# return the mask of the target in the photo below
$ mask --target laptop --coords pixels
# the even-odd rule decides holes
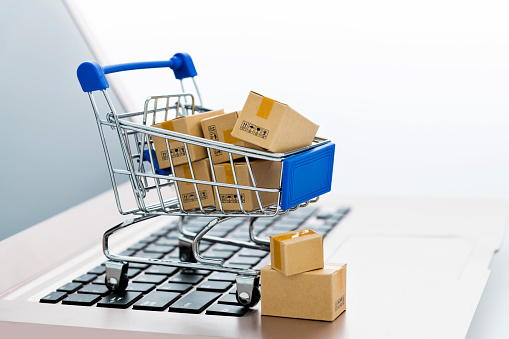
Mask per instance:
[[[52,336],[135,338],[148,334],[152,336],[265,337],[321,337],[362,338],[427,337],[464,338],[489,274],[488,266],[493,254],[500,246],[508,215],[504,203],[476,201],[339,196],[333,192],[323,196],[320,201],[258,227],[262,236],[296,227],[310,227],[324,234],[325,261],[347,263],[347,311],[332,323],[324,322],[261,316],[260,305],[240,310],[232,297],[235,287],[231,276],[199,271],[166,270],[162,267],[131,267],[129,272],[131,299],[113,300],[103,286],[105,257],[102,252],[102,234],[111,227],[127,219],[116,211],[114,192],[108,191],[0,242],[0,273],[0,330],[9,336]],[[112,252],[176,258],[179,254],[176,239],[177,217],[160,217],[126,230],[114,239]],[[211,244],[207,250],[233,264],[258,268],[268,263],[268,257],[258,252],[227,248]],[[246,221],[240,221],[221,230],[226,237],[246,237]],[[193,301],[197,291],[215,295],[209,300]],[[182,299],[197,305],[193,312],[183,312]],[[130,183],[119,186],[121,194],[130,194]],[[199,217],[185,221],[199,228]]]

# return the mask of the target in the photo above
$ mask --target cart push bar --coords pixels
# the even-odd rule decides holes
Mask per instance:
[[[118,209],[121,214],[131,214],[139,216],[115,226],[105,232],[103,238],[103,252],[109,260],[106,264],[106,286],[113,291],[122,291],[127,285],[126,273],[128,262],[162,265],[237,273],[237,298],[240,303],[249,307],[254,306],[260,298],[259,287],[259,270],[224,267],[223,262],[199,256],[198,245],[200,240],[259,249],[268,250],[269,241],[256,237],[254,230],[254,223],[257,217],[272,217],[307,205],[331,190],[335,145],[328,140],[316,137],[312,145],[286,153],[269,153],[155,128],[148,125],[147,116],[151,112],[154,124],[158,112],[163,110],[167,119],[170,99],[179,100],[171,109],[175,109],[177,117],[181,108],[184,114],[211,111],[202,106],[201,97],[194,78],[197,74],[192,58],[187,53],[178,53],[166,61],[140,62],[106,66],[102,66],[95,62],[84,62],[78,67],[77,74],[83,91],[88,94],[95,114]],[[189,144],[206,148],[209,155],[211,148],[228,152],[234,176],[236,171],[233,165],[232,154],[242,155],[248,164],[253,186],[234,185],[216,182],[212,169],[213,180],[209,182],[197,180],[192,173],[192,179],[176,177],[173,170],[173,163],[170,157],[172,170],[170,175],[161,175],[153,162],[152,136],[165,138],[167,147],[172,140],[183,142],[186,150]],[[113,254],[109,251],[108,240],[110,236],[124,228],[160,215],[169,215],[180,216],[179,230],[181,234],[181,244],[188,243],[186,250],[199,262],[177,261],[136,257]],[[191,78],[200,101],[200,106],[194,106],[194,97],[190,94],[184,94],[150,97],[146,101],[144,111],[129,113],[117,114],[107,91],[109,84],[104,75],[124,71],[151,68],[171,68],[174,72],[175,78],[181,81],[182,92],[184,92],[183,79]],[[176,184],[177,199],[163,201],[160,188],[174,182],[186,182],[194,185],[195,191],[198,184],[213,186],[218,196],[218,187],[235,188],[239,195],[239,189],[250,190],[256,193],[260,209],[253,211],[245,211],[239,198],[240,211],[225,212],[219,203],[220,210],[204,210],[197,193],[200,210],[183,210]],[[280,185],[278,189],[270,189],[258,187],[249,164],[250,157],[283,163],[280,175]],[[221,222],[233,217],[251,217],[248,242],[205,235],[208,231]],[[116,130],[127,169],[114,169],[111,160],[103,129],[106,125]],[[116,182],[115,174],[128,175],[139,208],[126,211],[122,209]],[[194,233],[187,230],[183,224],[183,217],[188,215],[214,217],[201,231]],[[93,94],[96,90],[102,92],[109,108],[105,120],[101,119]],[[270,192],[278,193],[278,201],[276,205],[265,208],[261,204],[259,192]],[[153,189],[158,193],[160,203],[147,206],[144,200],[147,191]],[[152,173],[146,173],[142,165],[143,160],[150,160]],[[143,125],[130,122],[129,117],[143,116]],[[157,108],[157,99],[167,99],[166,109]],[[154,110],[148,111],[150,100],[155,100]],[[130,136],[135,138],[135,149],[131,149]],[[153,179],[156,185],[148,186],[147,179]],[[180,98],[186,101],[186,105],[180,107]],[[160,180],[168,180],[168,184],[160,184]],[[187,155],[189,167],[192,160]],[[187,105],[188,97],[191,101],[191,105]],[[138,167],[134,166],[137,159]]]

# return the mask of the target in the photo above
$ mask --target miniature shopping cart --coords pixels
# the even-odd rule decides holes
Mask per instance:
[[[130,63],[103,67],[94,62],[84,62],[78,68],[77,75],[83,91],[87,92],[95,115],[118,210],[122,215],[133,215],[134,218],[119,224],[105,232],[103,238],[103,250],[107,258],[105,283],[110,290],[120,293],[128,286],[127,271],[128,263],[155,264],[191,269],[202,269],[236,274],[237,298],[242,305],[249,307],[256,305],[260,299],[259,280],[260,270],[228,267],[223,261],[202,256],[199,250],[199,241],[205,241],[269,251],[269,241],[256,234],[254,225],[257,218],[270,218],[306,206],[331,189],[334,146],[328,139],[315,138],[312,145],[291,152],[275,154],[170,131],[152,126],[156,123],[178,117],[210,111],[204,107],[194,78],[197,74],[191,57],[184,53],[178,53],[166,61]],[[155,259],[115,254],[110,253],[108,240],[111,235],[127,227],[158,216],[179,216],[179,240],[180,260]],[[127,113],[120,113],[116,111],[107,90],[109,86],[105,74],[146,68],[170,68],[181,83],[183,93],[170,95],[152,96],[147,99],[143,111]],[[165,139],[168,154],[171,154],[170,142],[182,141],[192,178],[176,176],[173,160],[169,157],[171,168],[164,170],[158,167],[156,157],[153,151],[153,137]],[[207,235],[210,230],[220,223],[234,217],[249,217],[249,242]],[[282,163],[279,179],[279,188],[258,187],[250,163],[257,159]],[[254,210],[245,210],[242,199],[238,199],[239,210],[231,211],[224,209],[218,194],[221,187],[234,189],[240,198],[240,190],[255,191],[258,208]],[[198,180],[193,172],[189,151],[191,144],[205,148],[210,162],[212,181]],[[212,151],[222,151],[228,153],[235,184],[217,182],[211,158]],[[191,210],[185,208],[176,182],[193,184],[198,207]],[[117,185],[118,176],[128,177],[132,191],[132,199],[137,206],[126,210],[121,200],[122,192]],[[239,185],[232,155],[240,155],[247,165],[252,185]],[[209,185],[216,196],[216,206],[203,206],[197,185]],[[197,233],[187,229],[183,221],[186,216],[206,217],[207,224]],[[110,156],[112,143],[105,135],[108,131],[113,134],[115,146],[120,148],[123,159],[120,165],[114,165]],[[277,194],[277,203],[270,206],[263,206],[260,196],[263,192]],[[199,105],[195,104],[195,96],[184,91],[184,78],[192,80]],[[93,96],[97,91],[103,92],[102,108]]]

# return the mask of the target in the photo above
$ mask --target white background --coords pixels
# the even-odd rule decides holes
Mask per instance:
[[[509,198],[509,101],[509,36],[508,3],[504,1],[328,1],[286,2],[264,1],[249,2],[231,1],[78,1],[78,5],[104,57],[99,61],[105,64],[167,59],[177,52],[187,52],[193,57],[198,73],[197,79],[206,105],[211,108],[224,108],[228,111],[240,109],[250,89],[288,104],[321,126],[318,135],[333,139],[337,146],[334,191],[345,194],[464,197],[469,198]],[[170,71],[149,70],[116,75],[128,97],[128,108],[140,108],[147,95],[164,94],[180,90]]]

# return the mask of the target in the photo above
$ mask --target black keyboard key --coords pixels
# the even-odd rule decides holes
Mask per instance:
[[[237,246],[236,246],[220,244],[216,244],[211,247],[211,249],[214,251],[223,251],[232,252],[236,252],[241,248]]]
[[[160,311],[164,310],[172,303],[180,297],[180,293],[160,291],[154,291],[143,297],[140,301],[133,305],[133,309],[145,310]]]
[[[226,260],[230,258],[234,253],[234,252],[221,251],[217,251],[209,250],[201,254],[202,257],[216,259]]]
[[[154,244],[151,244],[144,249],[144,252],[150,252],[166,254],[170,253],[171,251],[175,249],[175,247],[173,246],[166,246]]]
[[[145,269],[149,267],[150,266],[149,264],[137,263],[129,263],[129,268],[134,268]]]
[[[196,314],[200,313],[222,295],[219,293],[200,291],[194,291],[189,294],[181,299],[172,304],[169,308],[169,312],[194,313]]]
[[[175,247],[179,245],[179,243],[178,238],[160,238],[162,239],[158,239],[154,244],[154,245],[163,246]]]
[[[126,250],[125,250],[119,253],[119,255],[124,256],[133,256],[135,252],[137,251],[128,249]]]
[[[207,235],[211,236],[220,237],[225,237],[230,231],[231,230],[223,229],[218,229],[214,228],[208,232],[207,231]]]
[[[242,269],[250,269],[255,265],[241,264],[229,264],[226,266],[230,267]]]
[[[162,229],[161,229],[153,233],[152,232],[152,236],[159,237],[167,234],[169,230],[164,228]]]
[[[181,283],[193,284],[193,285],[198,283],[202,281],[204,278],[204,276],[200,275],[185,274],[179,273],[169,278],[168,282]]]
[[[96,306],[102,307],[113,308],[117,308],[124,309],[129,307],[141,298],[143,294],[140,292],[131,291],[127,291],[120,295],[113,293],[105,297],[98,302]]]
[[[260,257],[238,257],[231,260],[230,259],[230,264],[240,264],[251,265],[255,265],[259,263],[261,259]]]
[[[232,234],[228,236],[235,239],[235,240],[246,241],[250,241],[250,239],[249,235],[247,231],[243,231],[243,232]]]
[[[96,294],[101,296],[105,296],[110,293],[110,291],[105,285],[91,284],[90,284],[85,286],[78,290],[78,293],[91,294]]]
[[[57,289],[58,292],[63,292],[72,293],[76,291],[82,287],[83,285],[80,283],[75,282],[71,282],[64,285]]]
[[[106,270],[105,266],[104,266],[101,265],[94,268],[88,272],[89,274],[100,275],[104,274]]]
[[[128,247],[129,250],[132,250],[137,251],[141,250],[147,246],[147,243],[145,242],[138,242]]]
[[[178,230],[174,230],[165,235],[166,239],[178,239],[181,234]]]
[[[159,238],[156,236],[149,236],[145,238],[140,241],[141,242],[147,243],[151,243],[157,240]]]
[[[92,280],[92,284],[104,285],[105,283],[105,276],[103,275],[98,277],[93,281]]]
[[[262,258],[268,255],[271,252],[267,251],[254,249],[250,249],[247,248],[243,249],[239,252],[239,256],[252,257],[258,257]]]
[[[147,252],[141,251],[143,252],[136,253],[136,257],[146,258],[155,259],[160,259],[166,254],[164,253],[151,252]]]
[[[73,282],[81,283],[86,284],[91,282],[96,279],[97,275],[93,274],[84,274],[74,279]]]
[[[139,276],[132,282],[141,283],[159,284],[161,283],[167,279],[167,276],[163,275],[145,274],[140,276]]]
[[[249,309],[242,306],[237,306],[225,304],[216,304],[207,309],[206,314],[213,315],[230,316],[234,316],[239,317],[244,315]]]
[[[134,291],[138,292],[147,293],[151,291],[155,288],[156,284],[143,283],[129,282],[128,287],[127,285],[126,291]]]
[[[137,268],[128,268],[127,273],[128,278],[131,279],[138,275],[141,271],[141,269]]]
[[[274,234],[277,234],[284,233],[296,230],[299,226],[300,225],[276,225],[271,228],[271,232]]]
[[[51,292],[51,293],[47,295],[40,299],[40,302],[43,303],[57,303],[63,299],[67,296],[67,293],[63,292]]]
[[[183,269],[181,273],[184,274],[196,274],[206,276],[210,275],[213,272],[209,270],[198,269],[194,269],[188,268],[187,269]]]
[[[227,294],[218,300],[218,303],[223,304],[227,304],[232,305],[241,306],[238,302],[236,296],[236,294]]]
[[[197,286],[197,290],[203,291],[220,292],[225,292],[231,287],[232,283],[227,281],[206,281]]]
[[[170,282],[162,285],[157,288],[157,290],[164,291],[169,291],[174,292],[185,293],[192,289],[193,285],[191,284],[178,283],[174,283]]]
[[[333,214],[329,212],[325,211],[318,213],[316,217],[318,219],[327,219],[333,216]]]
[[[237,274],[233,273],[219,272],[215,272],[207,279],[209,280],[222,281],[226,281],[235,282]]]
[[[164,275],[168,276],[173,274],[177,272],[178,270],[178,268],[177,267],[165,266],[157,265],[153,265],[153,266],[146,270],[145,273],[146,274],[151,274]]]
[[[94,304],[99,300],[101,299],[101,296],[94,294],[73,294],[71,295],[70,295],[66,298],[62,300],[62,304],[70,305],[89,306],[93,305]]]

